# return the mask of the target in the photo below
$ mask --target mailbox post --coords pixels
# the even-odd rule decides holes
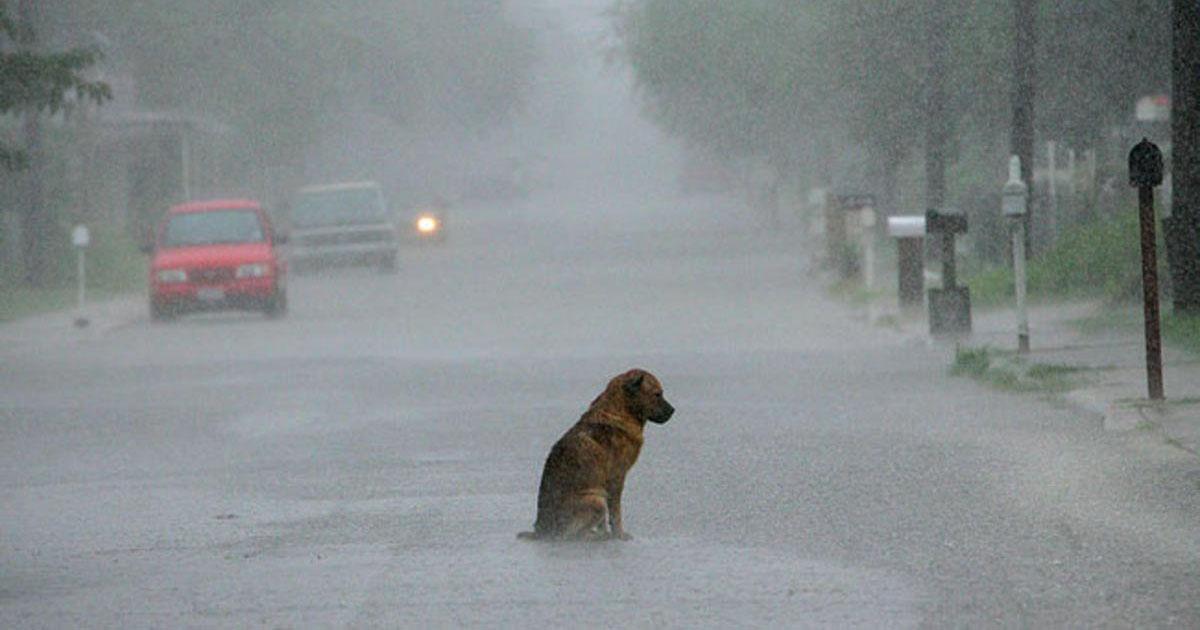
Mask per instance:
[[[955,253],[955,236],[967,233],[967,217],[959,212],[942,209],[929,209],[926,214],[926,233],[940,236],[943,268],[943,278],[942,289],[929,289],[929,312],[930,332],[934,335],[967,333],[972,331],[969,288],[957,285]]]
[[[1141,241],[1144,317],[1148,389],[1148,397],[1152,400],[1164,399],[1157,266],[1155,214],[1153,203],[1153,189],[1163,183],[1163,159],[1160,149],[1148,139],[1144,139],[1131,150],[1128,160],[1130,184],[1138,188]]]
[[[90,244],[90,233],[86,225],[80,224],[74,227],[72,231],[72,243],[77,252],[77,269],[78,289],[77,294],[78,314],[74,322],[76,327],[86,327],[89,323],[84,314],[84,309],[86,298],[86,279],[85,250]]]
[[[923,238],[926,232],[926,222],[924,216],[894,216],[887,219],[888,234],[897,240],[898,298],[901,310],[910,312],[919,309],[922,305],[924,298]]]
[[[1027,211],[1028,187],[1021,178],[1021,164],[1019,156],[1013,155],[1010,159],[1008,180],[1002,190],[1002,214],[1012,223],[1012,244],[1017,316],[1018,352],[1024,354],[1029,352],[1030,346],[1028,317],[1026,305],[1026,287],[1025,218]]]

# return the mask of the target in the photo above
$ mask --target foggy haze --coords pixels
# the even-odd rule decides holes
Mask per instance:
[[[1143,302],[1138,211],[1166,242],[1162,304],[1183,297],[1185,246],[1189,167],[1169,159],[1157,210],[1176,213],[1159,224],[1126,184],[1129,139],[1174,143],[1169,3],[939,0],[0,0],[0,408],[0,628],[348,627],[635,628],[1200,627],[1200,330],[1182,308],[1164,308],[1167,401],[1145,396]],[[1031,120],[1022,118],[1023,62],[1037,68]]]
[[[673,207],[663,201],[674,197],[679,160],[677,145],[643,117],[628,68],[611,58],[616,45],[608,1],[558,2],[551,0],[521,0],[507,3],[506,13],[516,25],[532,34],[534,58],[529,88],[512,119],[478,134],[461,134],[451,127],[415,129],[356,108],[332,110],[323,120],[322,138],[308,154],[310,178],[338,179],[362,173],[377,173],[384,180],[408,182],[414,188],[425,186],[451,199],[465,197],[474,177],[501,177],[512,164],[528,180],[539,200],[536,219],[599,225],[633,221],[687,221],[687,214],[664,217]],[[388,173],[382,165],[393,165],[401,172]]]

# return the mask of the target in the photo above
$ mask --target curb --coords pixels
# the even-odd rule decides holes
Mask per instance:
[[[1132,381],[1119,380],[1102,384],[1086,383],[1051,394],[1054,398],[1082,413],[1099,419],[1103,431],[1117,433],[1127,433],[1137,431],[1155,431],[1161,434],[1166,443],[1200,458],[1200,398],[1183,398],[1169,399],[1162,403],[1154,403],[1140,398]],[[871,302],[861,309],[865,314],[866,325],[876,329],[889,330],[902,344],[912,347],[936,347],[951,348],[964,341],[968,347],[989,344],[982,340],[940,338],[934,337],[900,316],[901,325],[894,328],[877,326],[875,317],[881,314],[895,314],[891,308]],[[1087,304],[1075,305],[1085,310],[1093,308]],[[1191,388],[1185,388],[1185,393],[1195,393]],[[845,305],[856,311],[853,305]],[[1083,368],[1096,368],[1092,365]]]
[[[102,336],[124,327],[130,326],[145,314],[145,297],[136,293],[86,305],[82,312],[74,307],[25,317],[15,321],[0,323],[0,344],[7,346],[25,346],[48,343],[55,344],[73,343]],[[88,322],[82,326],[77,323],[81,317]]]
[[[1099,415],[1104,430],[1112,432],[1123,432],[1137,430],[1143,428],[1150,420],[1143,416],[1137,407],[1130,405],[1121,405],[1117,401],[1111,400],[1095,389],[1086,387],[1065,392],[1062,397],[1065,402],[1083,411]]]

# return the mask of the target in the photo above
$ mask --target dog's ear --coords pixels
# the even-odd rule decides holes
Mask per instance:
[[[625,386],[626,391],[632,393],[638,391],[642,386],[645,376],[645,372],[637,372],[636,375],[626,381]]]

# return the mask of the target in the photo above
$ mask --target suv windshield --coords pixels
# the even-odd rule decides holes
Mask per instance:
[[[374,188],[350,189],[307,192],[300,193],[294,202],[291,215],[292,226],[300,228],[380,222],[384,217],[384,211],[378,189]]]
[[[263,242],[264,238],[263,228],[256,212],[244,210],[225,210],[219,211],[181,213],[172,216],[164,233],[163,246],[174,247],[231,243]]]

